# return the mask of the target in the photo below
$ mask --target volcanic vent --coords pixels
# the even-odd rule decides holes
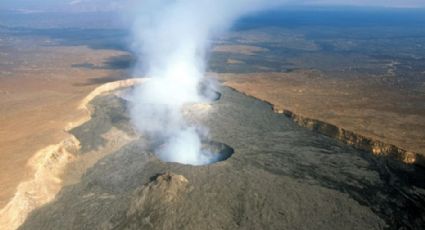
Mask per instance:
[[[213,141],[202,141],[200,147],[196,146],[187,146],[187,148],[179,148],[184,150],[184,152],[176,152],[172,155],[168,154],[167,145],[164,145],[158,148],[156,152],[156,156],[161,160],[165,162],[172,162],[193,165],[198,166],[212,164],[217,162],[224,161],[231,157],[235,150],[226,144]],[[172,141],[171,144],[175,144]]]
[[[211,109],[211,103],[219,101],[221,97],[221,93],[211,87],[211,84],[205,84],[201,83],[198,89],[200,95],[204,98],[203,102],[199,103],[188,104],[182,108],[182,113],[190,128],[178,134],[179,136],[172,137],[168,142],[159,144],[155,151],[157,157],[164,162],[172,162],[199,166],[202,165],[207,165],[226,160],[231,157],[234,152],[234,149],[223,143],[210,140],[208,136],[207,132],[202,124],[202,120],[206,119]]]

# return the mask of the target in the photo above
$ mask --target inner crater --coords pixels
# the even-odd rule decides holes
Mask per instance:
[[[213,84],[209,84],[204,82],[201,82],[198,87],[198,91],[201,96],[208,101],[214,102],[215,101],[219,101],[221,97],[222,96],[220,92],[219,93],[215,87],[213,87]]]
[[[161,145],[156,151],[156,155],[161,161],[166,162],[171,162],[197,166],[213,164],[217,162],[224,161],[228,159],[232,156],[234,152],[233,148],[226,144],[214,141],[202,141],[199,146],[193,145],[189,145],[184,148],[175,148],[174,143],[172,142],[165,144]],[[170,155],[170,148],[175,149]]]

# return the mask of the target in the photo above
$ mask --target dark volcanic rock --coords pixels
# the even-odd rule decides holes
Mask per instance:
[[[130,201],[130,207],[125,215],[119,214],[108,223],[101,225],[108,229],[149,229],[153,228],[162,229],[173,229],[173,225],[179,216],[177,213],[178,208],[183,200],[184,193],[188,192],[189,186],[188,180],[183,176],[170,173],[166,173],[157,176],[150,182],[140,188],[137,188]],[[115,220],[118,223],[114,223]]]
[[[376,158],[367,153],[358,151],[330,138],[312,132],[297,125],[283,115],[275,114],[269,105],[223,87],[221,99],[213,103],[208,110],[208,117],[204,117],[198,122],[209,128],[210,139],[228,145],[234,149],[234,154],[227,160],[204,166],[194,166],[161,162],[150,150],[147,140],[142,138],[126,145],[115,153],[105,157],[88,170],[79,183],[64,188],[55,201],[33,212],[20,229],[233,229],[420,229],[425,222],[424,213],[424,172],[413,166],[405,166],[385,158]],[[101,133],[87,139],[81,139],[82,145]]]
[[[130,119],[127,112],[126,104],[124,100],[116,96],[112,95],[107,95],[102,97],[96,97],[90,105],[90,109],[93,110],[90,120],[82,125],[71,130],[70,129],[70,133],[74,135],[77,139],[81,140],[81,152],[84,153],[94,150],[105,144],[105,139],[101,136],[108,131],[114,126],[124,131],[131,132],[132,130],[128,128],[129,126],[128,124]]]

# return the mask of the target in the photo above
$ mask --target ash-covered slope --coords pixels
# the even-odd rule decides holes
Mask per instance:
[[[367,153],[360,152],[338,142],[300,127],[282,115],[275,114],[269,105],[224,87],[220,100],[209,105],[196,105],[185,114],[209,129],[211,141],[224,143],[232,147],[235,152],[229,159],[211,165],[195,166],[161,162],[150,150],[149,141],[141,137],[125,145],[115,152],[102,158],[86,172],[78,183],[65,187],[53,202],[33,212],[20,229],[238,229],[382,229],[386,227],[390,229],[418,229],[425,224],[423,171],[413,166],[404,166],[386,159],[373,158]],[[81,142],[83,154],[91,154],[92,150],[107,145],[103,136],[110,125],[131,134],[131,127],[122,105],[126,102],[110,95],[97,98],[93,103],[96,110],[93,119],[75,130],[74,134]]]

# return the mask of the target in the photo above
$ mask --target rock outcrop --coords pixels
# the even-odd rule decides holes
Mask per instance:
[[[385,143],[381,141],[372,139],[348,130],[341,128],[329,123],[318,120],[305,117],[294,113],[288,110],[277,107],[273,105],[273,111],[280,114],[283,114],[291,119],[296,123],[301,126],[341,141],[358,149],[370,152],[377,156],[387,156],[403,162],[407,164],[417,164],[425,167],[425,160],[421,154],[416,153],[404,150],[394,145]]]
[[[2,230],[10,230],[18,228],[25,220],[31,211],[53,200],[63,185],[62,175],[67,166],[77,158],[77,154],[80,150],[80,142],[75,136],[68,132],[67,138],[55,145],[49,146],[39,151],[28,161],[28,166],[34,170],[34,175],[32,179],[22,183],[18,186],[17,191],[14,196],[0,212],[0,225]],[[80,104],[79,109],[86,111],[86,116],[77,121],[69,123],[64,129],[68,131],[77,127],[90,120],[91,116],[91,112],[88,105],[94,98],[105,93],[142,83],[147,79],[129,79],[125,80],[107,83],[98,87],[89,94]]]

